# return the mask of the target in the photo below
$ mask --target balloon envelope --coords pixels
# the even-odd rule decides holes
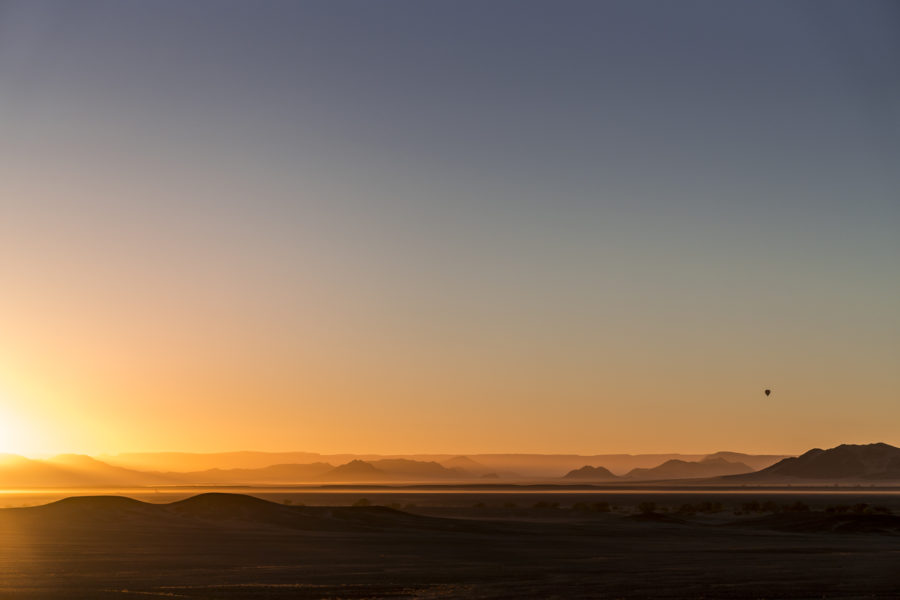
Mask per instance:
[[[771,394],[771,390],[766,388],[764,392],[766,396],[769,396]]]

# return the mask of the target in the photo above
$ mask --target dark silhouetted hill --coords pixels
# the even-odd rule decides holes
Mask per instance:
[[[247,495],[223,493],[206,493],[168,504],[154,504],[119,496],[89,496],[68,498],[42,506],[0,509],[0,525],[6,526],[11,522],[29,521],[57,528],[83,529],[89,533],[104,530],[115,532],[124,527],[137,527],[145,531],[161,528],[185,530],[194,536],[208,528],[219,530],[233,528],[293,529],[307,531],[348,532],[414,530],[430,530],[492,532],[494,526],[470,521],[409,514],[383,506],[323,507],[287,506]]]
[[[753,455],[739,452],[721,451],[706,456],[704,460],[720,458],[733,463],[742,463],[748,466],[751,470],[756,471],[770,466],[785,458],[789,455]]]
[[[634,469],[626,475],[626,479],[639,480],[664,480],[710,478],[725,475],[739,474],[752,472],[751,468],[745,464],[731,462],[718,457],[695,462],[672,459],[656,467],[647,469]]]
[[[368,482],[381,481],[389,479],[389,475],[371,464],[361,460],[354,460],[338,466],[319,477],[320,481],[345,482]]]
[[[620,479],[607,469],[601,466],[591,466],[587,465],[577,469],[573,470],[567,473],[563,476],[564,479],[602,481],[608,481]]]
[[[66,498],[46,505],[23,508],[11,508],[0,510],[0,523],[7,523],[6,519],[11,517],[15,519],[54,528],[78,527],[93,531],[111,528],[117,530],[126,525],[135,525],[142,526],[149,524],[155,528],[163,525],[164,521],[175,519],[178,515],[161,513],[158,505],[143,502],[130,498],[119,496],[78,496]]]
[[[419,461],[407,459],[381,459],[369,463],[378,470],[383,472],[392,479],[407,480],[454,479],[472,478],[472,474],[460,469],[450,469],[434,461]]]
[[[835,481],[850,480],[857,481],[900,480],[900,448],[883,443],[875,443],[863,445],[844,444],[827,450],[815,448],[798,457],[786,458],[771,466],[755,473],[728,478],[729,481],[780,482],[795,480],[820,481]]]
[[[97,512],[112,513],[130,512],[148,507],[148,503],[122,496],[76,496],[62,499],[48,504],[36,507],[30,507],[34,510],[69,517],[75,517],[79,515]]]
[[[343,482],[369,482],[384,481],[407,482],[421,482],[437,480],[462,480],[475,478],[472,474],[456,469],[449,469],[434,461],[419,461],[407,459],[381,459],[373,461],[354,460],[329,470],[318,477],[318,481]]]

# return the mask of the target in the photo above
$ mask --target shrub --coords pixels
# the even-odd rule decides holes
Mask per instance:
[[[641,502],[638,506],[638,510],[643,514],[650,514],[655,512],[656,508],[656,503],[647,501]]]
[[[366,507],[371,506],[371,502],[366,498],[362,498],[353,503],[354,508],[355,507]]]
[[[694,506],[690,504],[684,504],[676,511],[680,514],[685,515],[691,515],[696,513],[696,510]]]
[[[593,512],[600,512],[602,513],[611,512],[611,508],[609,502],[597,502],[593,503],[579,502],[573,505],[573,509],[578,511]]]
[[[677,513],[685,515],[689,515],[699,513],[717,513],[723,511],[723,506],[721,502],[703,501],[705,502],[700,502],[694,505],[690,504],[684,504],[677,509]]]
[[[752,501],[750,502],[745,502],[741,504],[741,511],[747,513],[755,513],[762,512],[762,504],[758,501]]]
[[[788,505],[787,504],[782,506],[782,510],[785,512],[810,512],[810,507],[806,504],[800,501],[796,502]]]

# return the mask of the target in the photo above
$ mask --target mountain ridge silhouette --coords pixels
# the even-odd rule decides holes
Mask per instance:
[[[900,449],[882,442],[866,444],[844,444],[828,449],[814,448],[796,457],[786,458],[771,466],[753,473],[724,478],[737,481],[785,481],[796,480],[819,481],[839,481],[843,480],[862,481],[877,481],[900,480]]]

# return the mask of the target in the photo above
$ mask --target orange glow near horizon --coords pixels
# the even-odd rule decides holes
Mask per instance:
[[[29,455],[33,456],[40,455],[43,451],[44,444],[47,440],[42,441],[41,427],[23,416],[17,406],[13,403],[9,394],[0,389],[0,455],[8,454]]]
[[[400,454],[506,452],[581,453],[713,452],[719,450],[796,454],[809,448],[879,441],[896,444],[898,375],[892,331],[875,322],[827,321],[829,313],[784,301],[788,321],[730,312],[683,289],[672,292],[681,305],[650,305],[650,297],[607,298],[601,287],[562,312],[544,304],[546,292],[513,296],[514,305],[502,302],[510,293],[483,280],[465,297],[434,298],[428,290],[387,291],[364,277],[345,281],[324,270],[306,275],[329,286],[306,288],[305,280],[282,290],[274,272],[255,271],[238,279],[224,267],[238,258],[220,257],[195,264],[171,256],[149,257],[139,268],[119,270],[116,255],[82,257],[76,282],[67,256],[54,248],[0,297],[0,385],[5,391],[0,409],[21,420],[1,443],[5,451],[25,454],[258,450]],[[257,292],[240,288],[255,281]],[[163,263],[176,265],[165,276]]]
[[[846,442],[895,441],[889,424],[867,423],[862,414],[848,419],[841,400],[854,392],[807,361],[792,363],[792,374],[770,362],[750,368],[706,372],[702,354],[687,352],[673,354],[666,370],[642,374],[639,357],[623,346],[604,355],[611,367],[570,360],[559,362],[549,348],[516,349],[498,336],[493,347],[470,352],[450,338],[438,349],[394,346],[381,354],[357,339],[353,355],[330,354],[336,349],[320,343],[318,355],[303,347],[275,356],[246,338],[227,340],[223,332],[205,346],[192,339],[149,327],[143,342],[119,351],[114,333],[95,330],[90,342],[78,348],[70,341],[88,335],[61,324],[48,329],[41,346],[58,352],[29,355],[21,352],[4,356],[7,421],[2,451],[35,456],[67,452],[94,454],[134,451],[181,451],[204,452],[239,450],[375,453],[383,454],[513,452],[600,454],[673,452],[700,453],[727,450],[764,453],[796,453]],[[856,383],[856,393],[878,393],[876,382]],[[763,397],[763,385],[775,387],[771,400]],[[181,348],[181,353],[166,355],[165,348]],[[131,327],[128,337],[133,341],[138,332]],[[564,397],[565,409],[554,405]],[[763,380],[762,372],[778,374]],[[157,347],[147,342],[155,335]]]

